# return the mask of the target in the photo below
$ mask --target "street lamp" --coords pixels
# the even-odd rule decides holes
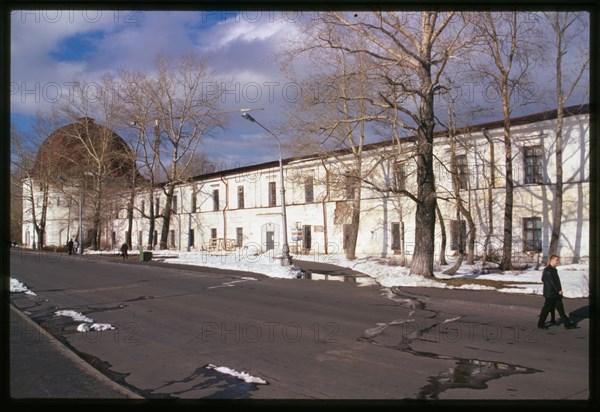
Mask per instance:
[[[283,230],[283,238],[282,255],[281,266],[287,266],[291,265],[291,257],[289,253],[289,249],[287,237],[287,220],[285,202],[285,194],[284,179],[282,158],[281,143],[279,138],[272,132],[255,119],[246,111],[242,115],[243,118],[253,123],[257,124],[265,130],[275,138],[278,144],[279,150],[279,162],[280,182],[281,186],[280,190],[281,198],[282,220]]]

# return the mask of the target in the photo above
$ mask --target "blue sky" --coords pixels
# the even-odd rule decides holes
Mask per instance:
[[[64,96],[74,82],[94,82],[107,72],[115,72],[120,68],[151,71],[156,54],[165,51],[175,56],[193,51],[207,57],[212,70],[223,80],[233,80],[233,87],[223,98],[223,110],[233,112],[242,108],[260,109],[251,114],[271,131],[279,131],[284,124],[284,111],[296,102],[297,86],[285,78],[273,57],[284,37],[297,35],[294,22],[303,16],[297,13],[282,13],[266,11],[227,12],[109,11],[38,11],[12,11],[11,29],[11,122],[21,130],[28,130],[36,112],[49,110],[59,97]],[[217,131],[205,138],[201,146],[211,160],[226,168],[253,163],[265,162],[277,159],[277,145],[269,135],[257,125],[248,122],[233,113],[227,129]],[[547,98],[544,104],[526,107],[517,115],[554,108]],[[483,90],[471,89],[469,84],[463,91],[481,97]],[[532,76],[541,82],[550,81],[548,73]],[[491,118],[476,118],[474,122],[498,120],[500,114],[493,114]],[[577,94],[579,101],[585,93],[584,87]]]
[[[64,11],[16,11],[12,13],[11,43],[11,122],[21,130],[28,130],[36,112],[49,110],[59,97],[67,95],[74,82],[94,82],[105,72],[114,72],[120,68],[151,71],[156,54],[166,52],[175,56],[193,51],[207,57],[212,70],[224,81],[233,79],[233,86],[223,98],[223,110],[234,111],[244,108],[263,109],[254,113],[257,119],[271,130],[278,130],[282,123],[284,105],[289,102],[289,87],[273,59],[279,39],[294,31],[289,18],[273,12],[214,12]],[[204,140],[202,147],[211,159],[227,168],[240,164],[259,163],[274,160],[276,145],[261,128],[233,114],[227,129],[216,131]]]

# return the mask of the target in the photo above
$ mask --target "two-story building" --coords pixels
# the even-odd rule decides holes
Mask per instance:
[[[282,241],[279,161],[271,162],[202,174],[176,187],[168,243],[169,249],[199,251],[240,249],[249,254],[272,252],[279,255]],[[434,140],[435,174],[439,212],[436,228],[437,239],[435,253],[451,254],[460,249],[470,250],[462,242],[473,236],[473,253],[477,256],[501,253],[504,227],[504,209],[506,186],[503,130],[501,121],[476,125],[457,130],[452,138],[447,132],[438,132]],[[323,255],[343,251],[347,246],[355,185],[347,183],[353,164],[352,152],[338,151],[283,160],[288,240],[292,254],[307,253]],[[417,193],[413,139],[407,138],[400,142],[392,141],[366,145],[361,161],[360,223],[356,250],[359,255],[411,257],[415,243],[414,213],[417,208],[409,193]],[[553,209],[556,196],[556,110],[511,119],[514,190],[512,227],[514,256],[545,255],[550,242]],[[565,109],[563,132],[563,215],[559,251],[564,262],[586,260],[589,255],[589,114],[587,106]],[[136,196],[132,232],[132,248],[146,247],[149,221],[143,217],[151,200],[160,211],[166,199],[160,190],[138,192]],[[105,221],[105,247],[117,247],[125,241],[128,224],[125,196],[116,209],[115,218]],[[65,242],[60,230],[53,222],[48,229],[48,242]],[[447,239],[445,250],[441,250],[442,227]],[[160,235],[162,219],[156,219],[155,231]],[[25,222],[24,233],[32,230]]]

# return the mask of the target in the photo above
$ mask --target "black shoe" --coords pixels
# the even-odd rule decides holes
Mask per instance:
[[[565,328],[568,329],[573,329],[577,328],[577,324],[573,322],[567,324],[565,324]]]
[[[558,322],[557,322],[553,320],[549,322],[549,325],[553,326],[558,325]]]
[[[546,326],[544,325],[538,325],[538,327],[537,325],[538,329],[542,329],[546,330],[550,329]]]

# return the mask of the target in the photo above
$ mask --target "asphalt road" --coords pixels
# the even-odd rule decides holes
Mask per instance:
[[[542,300],[539,296],[513,295],[484,291],[403,288],[394,291],[376,286],[359,286],[350,282],[272,279],[263,275],[214,269],[84,257],[20,252],[11,254],[11,276],[26,284],[37,296],[11,293],[11,303],[61,340],[77,354],[127,389],[147,398],[220,399],[420,399],[587,400],[590,395],[589,301],[585,299],[565,299],[566,310],[578,321],[579,328],[570,331],[556,325],[545,331],[535,327]],[[113,325],[113,330],[77,332],[78,321],[54,314],[60,310],[76,310],[96,322]],[[224,367],[262,379],[267,383],[248,383],[208,366]]]

